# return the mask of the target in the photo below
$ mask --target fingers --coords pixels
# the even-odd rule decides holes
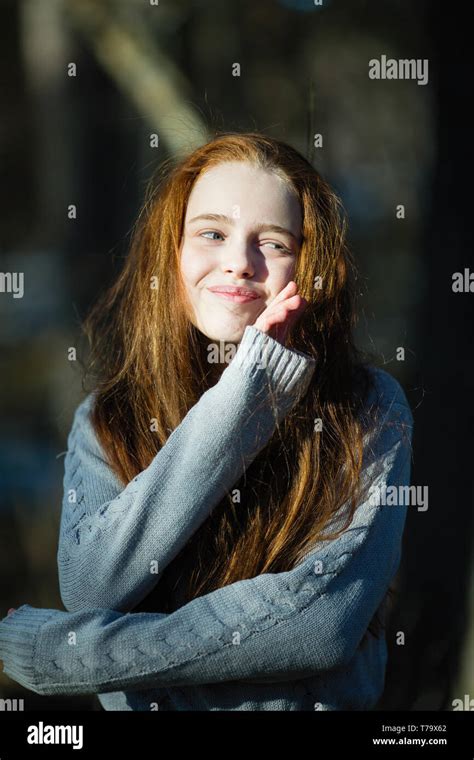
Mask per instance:
[[[295,294],[297,290],[297,286],[295,282],[291,280],[277,295],[269,305],[269,307],[277,304],[292,296],[292,294]]]
[[[290,324],[294,322],[298,318],[299,314],[308,305],[297,295],[296,298],[300,300],[290,303],[286,303],[279,308],[272,311],[262,320],[263,326],[261,329],[265,331],[269,330],[273,325],[283,323],[286,321]]]
[[[298,294],[290,297],[284,302],[280,308],[290,310],[294,310],[299,308],[303,302],[303,298]]]
[[[286,334],[288,330],[296,321],[309,304],[306,300],[297,293],[298,286],[294,281],[290,281],[280,292],[260,315],[254,325],[262,331],[274,337],[284,344],[286,339]]]
[[[289,298],[277,308],[271,310],[267,317],[267,321],[272,322],[270,323],[283,321],[288,317],[289,319],[289,312],[297,312],[304,309],[309,303],[299,295],[292,296],[294,297]]]

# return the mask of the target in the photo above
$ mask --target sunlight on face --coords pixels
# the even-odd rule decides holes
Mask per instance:
[[[190,319],[199,330],[212,340],[239,343],[246,326],[251,325],[289,281],[293,278],[296,259],[300,248],[302,219],[299,200],[277,174],[257,168],[246,162],[225,162],[207,170],[194,184],[187,206],[181,248],[181,273],[191,308]],[[247,296],[229,293],[223,294],[209,289],[219,287],[241,287],[251,292]],[[227,218],[211,219],[195,218],[205,215],[219,215]]]

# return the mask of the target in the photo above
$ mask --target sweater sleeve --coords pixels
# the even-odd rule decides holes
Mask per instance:
[[[247,326],[236,353],[216,384],[204,393],[173,432],[148,467],[124,487],[105,460],[89,417],[93,393],[78,406],[68,440],[63,484],[64,490],[57,557],[60,592],[64,606],[69,612],[98,607],[129,611],[148,595],[167,566],[268,442],[277,425],[306,391],[315,369],[315,360],[309,355],[287,348],[253,326]]]
[[[172,613],[124,613],[100,608],[72,613],[23,605],[0,622],[0,656],[4,661],[4,673],[38,694],[82,694],[161,687],[193,686],[226,681],[273,682],[312,676],[317,672],[345,666],[353,657],[398,568],[407,507],[406,500],[397,498],[394,504],[384,503],[382,496],[391,487],[403,494],[410,480],[412,415],[408,407],[397,402],[391,404],[363,475],[371,494],[358,505],[351,525],[336,539],[319,542],[293,570],[275,574],[267,573],[231,584],[195,599]]]

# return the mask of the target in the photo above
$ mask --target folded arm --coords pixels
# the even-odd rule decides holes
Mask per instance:
[[[61,596],[65,607],[69,612],[98,607],[129,611],[145,598],[158,581],[164,570],[268,442],[276,427],[306,390],[315,369],[315,360],[306,354],[288,349],[253,326],[248,326],[236,353],[217,384],[204,393],[173,432],[148,467],[124,487],[105,460],[89,417],[92,393],[78,407],[68,439],[68,450],[65,458],[64,491],[57,558]],[[270,394],[275,395],[276,413],[269,402]]]
[[[399,565],[407,504],[393,506],[376,504],[371,497],[358,506],[352,524],[335,540],[319,543],[292,571],[273,574],[268,573],[228,585],[195,599],[173,613],[126,613],[101,608],[71,613],[23,606],[0,622],[0,656],[5,662],[4,672],[27,688],[41,694],[101,693],[122,690],[195,685],[240,680],[271,682],[306,677],[350,662]],[[372,462],[363,473],[379,488],[410,484],[412,414],[406,405],[392,404]]]

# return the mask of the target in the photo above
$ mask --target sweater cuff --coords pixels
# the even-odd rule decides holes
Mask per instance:
[[[35,663],[35,653],[38,635],[43,625],[57,612],[57,610],[34,608],[27,604],[16,609],[13,613],[0,620],[0,659],[4,662],[3,672],[26,688],[40,694],[39,681]]]
[[[245,329],[237,351],[231,363],[252,378],[264,372],[270,380],[275,392],[287,397],[301,396],[305,393],[315,370],[316,362],[312,356],[287,347],[252,325],[247,325]]]

